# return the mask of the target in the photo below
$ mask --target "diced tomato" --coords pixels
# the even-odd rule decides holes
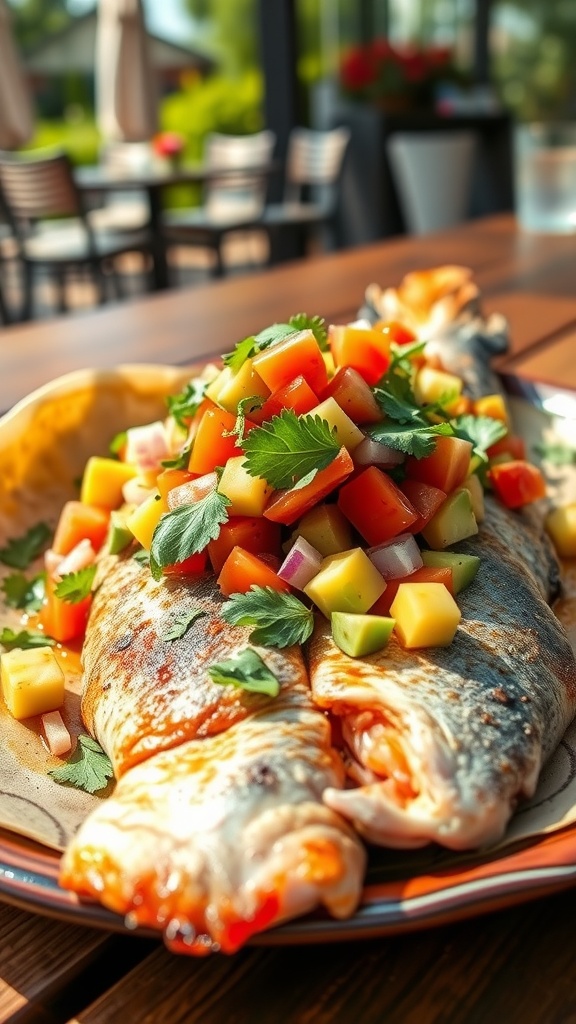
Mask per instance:
[[[106,537],[109,523],[110,511],[101,507],[94,506],[78,501],[69,501],[63,506],[55,534],[52,549],[56,554],[66,555],[75,548],[82,539],[89,539],[95,552],[100,549]]]
[[[438,488],[448,494],[462,483],[469,473],[472,445],[469,441],[453,436],[437,435],[434,452],[429,455],[419,459],[409,455],[405,463],[407,476]]]
[[[268,398],[261,408],[251,415],[252,419],[260,423],[270,419],[274,416],[280,415],[284,409],[291,409],[298,415],[306,414],[318,404],[318,397],[303,376],[299,375]]]
[[[357,371],[367,384],[374,385],[386,371],[390,363],[390,337],[378,330],[344,325],[334,325],[330,327],[329,336],[330,346],[336,367],[351,367]]]
[[[524,440],[520,436],[510,433],[503,438],[496,442],[487,449],[487,454],[490,459],[502,454],[509,454],[513,460],[524,460],[526,457],[526,452]]]
[[[209,409],[204,414],[197,430],[188,467],[191,472],[199,475],[211,472],[215,467],[224,465],[228,459],[242,454],[242,448],[236,445],[237,435],[229,433],[235,429],[236,417],[228,411],[219,408]],[[246,425],[246,431],[256,425],[247,420]]]
[[[520,460],[514,460],[493,466],[488,471],[488,477],[499,499],[509,508],[518,508],[545,496],[546,492],[546,484],[541,472],[537,467],[528,462]]]
[[[79,602],[74,604],[57,597],[55,593],[57,581],[48,576],[45,585],[46,600],[40,612],[39,619],[47,635],[59,642],[64,643],[83,636],[85,631],[92,600],[91,594]]]
[[[294,488],[277,491],[271,497],[264,511],[264,516],[274,522],[290,525],[307,512],[316,504],[344,481],[354,471],[354,464],[346,448],[342,447],[334,460],[325,468],[319,471],[311,482],[300,488]]]
[[[438,488],[420,481],[411,479],[406,479],[399,485],[401,490],[405,495],[420,517],[410,526],[410,532],[417,533],[421,531],[440,507],[447,497],[446,493]]]
[[[270,554],[280,556],[281,546],[280,525],[272,522],[262,517],[251,517],[244,516],[231,518],[221,526],[219,536],[208,543],[208,554],[214,572],[219,573],[228,556],[234,547],[238,546],[255,555]]]
[[[384,335],[388,337],[390,341],[398,345],[403,345],[412,344],[416,339],[416,335],[407,327],[403,324],[397,321],[377,321],[374,325],[375,329],[381,331]]]
[[[308,330],[287,338],[283,341],[257,354],[253,359],[253,367],[273,393],[277,391],[301,375],[316,394],[320,393],[327,383],[327,372],[322,353],[312,332]]]
[[[340,490],[338,498],[338,506],[352,524],[370,545],[376,545],[410,529],[418,518],[418,514],[406,497],[386,473],[374,466],[370,466],[344,485]]]
[[[165,508],[168,508],[167,501],[168,492],[176,487],[195,479],[196,475],[185,469],[173,468],[169,468],[160,473],[157,478],[157,486]]]
[[[423,566],[407,576],[388,580],[385,591],[370,609],[369,614],[388,616],[400,584],[408,582],[435,582],[444,584],[454,597],[453,578],[452,568],[446,567]]]
[[[257,556],[236,545],[228,556],[220,572],[217,582],[224,597],[234,593],[247,593],[252,585],[264,587],[268,586],[283,592],[290,592],[290,586],[283,580],[278,577],[274,569]]]
[[[362,376],[353,367],[341,367],[336,373],[322,393],[321,400],[332,397],[349,417],[357,424],[377,423],[383,419],[383,415],[370,388]]]
[[[203,551],[192,555],[180,562],[163,567],[163,573],[172,576],[198,574],[202,573],[206,570],[207,556],[207,552]]]

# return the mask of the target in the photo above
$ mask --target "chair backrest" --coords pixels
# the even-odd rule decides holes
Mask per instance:
[[[289,202],[301,200],[305,189],[314,188],[324,195],[326,201],[335,201],[336,187],[339,180],[350,138],[350,130],[344,126],[328,130],[314,130],[298,127],[291,131],[289,139],[286,169],[285,192],[285,200]]]
[[[254,134],[242,136],[213,133],[207,138],[205,159],[208,167],[227,171],[222,177],[215,176],[208,179],[205,189],[205,210],[216,220],[258,218],[263,211],[265,205],[268,177],[267,170],[271,160],[276,138],[273,132],[265,130]],[[263,168],[262,173],[258,173],[258,168]]]
[[[460,223],[467,219],[470,199],[471,183],[476,145],[474,132],[457,131],[451,132],[418,133],[400,132],[394,134],[387,140],[387,151],[406,226],[411,234],[424,234]]]
[[[83,209],[79,194],[75,184],[69,159],[64,153],[46,157],[20,156],[0,152],[0,186],[10,218],[17,223],[38,221],[46,218],[59,217],[83,217]]]

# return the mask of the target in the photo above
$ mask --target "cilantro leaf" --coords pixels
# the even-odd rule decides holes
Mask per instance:
[[[259,351],[257,342],[255,336],[250,336],[237,343],[234,349],[230,352],[224,354],[222,358],[225,366],[229,366],[236,373],[248,358],[250,358]]]
[[[373,390],[374,395],[379,406],[385,414],[391,418],[400,422],[408,422],[414,419],[419,419],[423,421],[421,410],[416,402],[410,378],[402,373],[388,373]]]
[[[310,317],[304,313],[299,313],[290,317],[289,322],[293,329],[299,332],[305,330],[311,330],[321,350],[325,352],[328,348],[328,333],[325,324],[325,320],[317,315]]]
[[[192,555],[203,550],[210,540],[216,539],[220,532],[220,526],[229,519],[227,509],[231,502],[228,497],[215,490],[209,492],[205,497],[189,505],[184,505],[162,515],[154,531],[150,553],[151,570],[154,577],[159,578],[158,573],[163,567],[183,561]]]
[[[232,685],[250,692],[261,693],[273,698],[279,695],[280,689],[279,681],[256,651],[251,648],[247,648],[232,658],[209,666],[207,670],[210,677],[214,682],[220,685]]]
[[[8,650],[19,648],[25,650],[39,647],[55,645],[55,640],[45,634],[23,630],[18,632],[8,627],[4,627],[0,633],[0,644]]]
[[[246,360],[267,348],[277,344],[291,335],[307,329],[312,331],[321,350],[326,350],[328,346],[327,333],[324,320],[317,316],[310,317],[303,312],[290,317],[288,323],[276,323],[264,329],[256,335],[250,336],[237,343],[233,351],[226,353],[223,357],[223,362],[235,372],[239,370]]]
[[[79,735],[74,752],[64,765],[47,773],[59,784],[67,784],[92,794],[105,788],[113,775],[113,771],[111,761],[96,741],[87,735]]]
[[[208,382],[199,378],[195,378],[188,382],[180,393],[170,396],[166,399],[169,412],[179,426],[186,428],[196,412],[203,399]]]
[[[170,469],[174,468],[181,469],[187,469],[189,463],[191,450],[191,446],[187,446],[177,455],[169,459],[161,460],[161,466],[166,469]]]
[[[88,596],[91,591],[97,567],[96,565],[89,565],[77,571],[64,574],[56,585],[54,593],[59,598],[71,604],[77,604]]]
[[[31,612],[38,611],[42,606],[45,594],[45,573],[41,573],[29,579],[21,573],[15,573],[5,578],[2,583],[2,589],[5,595],[7,604],[11,607]]]
[[[201,609],[194,608],[180,613],[166,630],[161,634],[160,640],[167,642],[183,637],[192,624],[199,618],[208,614]]]
[[[240,399],[237,406],[237,417],[233,428],[229,431],[223,431],[223,436],[237,436],[237,445],[243,444],[246,417],[256,410],[263,406],[265,399],[257,394]]]
[[[52,532],[46,523],[40,522],[27,531],[23,536],[11,539],[5,547],[0,550],[0,561],[13,568],[26,569],[42,551]]]
[[[263,587],[252,585],[248,592],[233,594],[221,609],[222,618],[230,624],[256,626],[249,638],[251,642],[267,646],[284,647],[296,644],[303,644],[311,635],[314,624],[314,613],[292,594],[277,591],[270,587]]]
[[[309,414],[298,417],[292,410],[283,410],[281,414],[259,427],[252,429],[243,442],[246,468],[252,476],[265,478],[275,489],[291,487],[302,477],[313,471],[323,469],[331,463],[340,450],[334,429],[320,416]]]
[[[471,414],[464,414],[451,421],[456,436],[465,440],[472,442],[474,453],[480,456],[484,461],[488,461],[487,449],[507,435],[508,428],[502,421],[486,416],[475,416]]]
[[[149,565],[150,556],[148,551],[142,548],[138,548],[131,557],[139,564],[144,565]]]
[[[121,431],[115,435],[109,445],[109,452],[113,455],[118,456],[120,452],[127,442],[127,431]]]
[[[447,435],[453,435],[453,429],[449,423],[417,425],[410,423],[400,423],[387,421],[373,426],[367,430],[367,434],[379,442],[389,446],[406,454],[421,458],[432,453],[435,447],[435,437],[440,434]]]

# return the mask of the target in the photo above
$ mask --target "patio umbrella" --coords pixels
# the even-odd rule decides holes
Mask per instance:
[[[99,127],[106,141],[139,142],[149,140],[157,130],[157,100],[153,80],[154,74],[149,55],[148,42],[141,0],[99,0],[96,48],[96,102]]]
[[[5,0],[0,0],[0,150],[13,150],[25,144],[34,133],[34,118],[31,98],[23,73],[11,30],[10,17]]]

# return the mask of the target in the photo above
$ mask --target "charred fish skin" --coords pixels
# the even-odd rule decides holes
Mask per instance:
[[[84,711],[86,724],[112,758],[119,781],[113,794],[85,821],[62,858],[60,884],[125,915],[129,926],[144,925],[160,930],[171,949],[195,954],[216,948],[231,953],[256,932],[323,904],[336,917],[351,914],[360,899],[366,860],[365,850],[346,820],[322,803],[323,790],[344,785],[346,775],[339,755],[332,748],[329,722],[312,704],[301,648],[275,649],[254,647],[281,683],[276,699],[213,683],[206,670],[215,661],[231,657],[248,646],[249,629],[225,625],[219,614],[222,601],[213,576],[186,582],[156,582],[133,558],[111,559],[101,565],[84,647]],[[175,618],[194,609],[204,612],[181,637],[168,641],[164,638]]]
[[[385,652],[362,659],[349,659],[333,645],[327,626],[319,625],[310,646],[311,682],[316,703],[344,717],[354,754],[363,767],[363,785],[354,790],[325,792],[326,804],[351,819],[365,838],[386,846],[418,846],[434,841],[455,849],[489,846],[500,839],[519,799],[533,794],[542,763],[556,747],[576,710],[576,663],[567,636],[548,604],[554,559],[547,543],[523,525],[522,517],[488,501],[488,516],[478,538],[458,545],[460,551],[481,554],[481,567],[473,585],[461,594],[462,620],[451,647],[417,651],[405,650],[393,639]],[[401,795],[392,775],[384,780],[373,768],[395,742],[401,746],[400,769],[410,777],[409,795]]]

